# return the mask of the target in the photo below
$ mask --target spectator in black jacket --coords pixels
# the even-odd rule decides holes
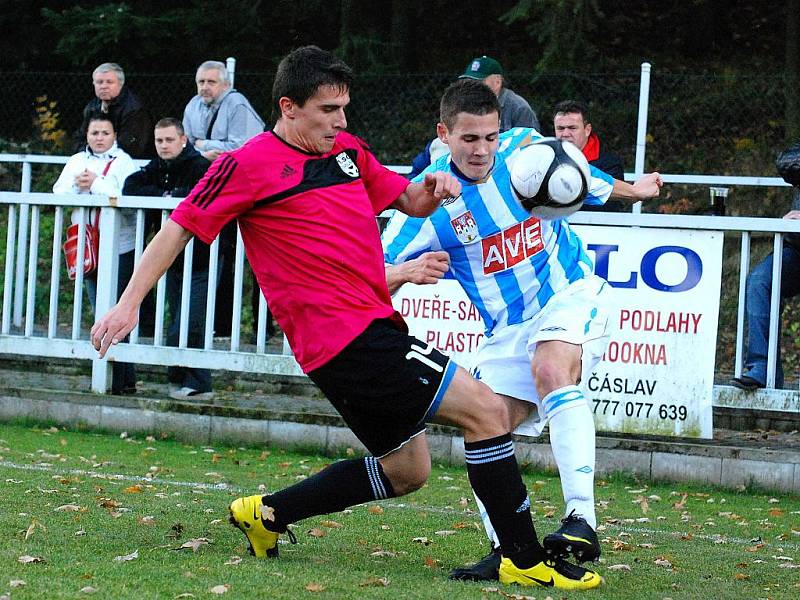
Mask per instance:
[[[76,153],[85,147],[86,134],[90,115],[102,112],[110,116],[117,132],[117,145],[134,158],[150,158],[154,155],[152,139],[152,122],[145,108],[134,93],[124,86],[125,76],[123,69],[117,63],[103,63],[95,69],[92,76],[95,96],[84,108],[82,125],[76,136]]]
[[[574,100],[565,100],[557,104],[553,113],[553,118],[555,137],[562,140],[570,141],[580,149],[590,164],[619,180],[624,181],[624,171],[620,158],[616,155],[601,148],[599,137],[592,129],[587,105],[582,102]],[[615,212],[622,212],[625,208],[621,201],[612,199],[600,206],[592,206],[584,205],[581,210],[587,211],[596,210]]]
[[[206,172],[210,164],[188,141],[180,119],[164,118],[155,125],[155,146],[158,157],[127,178],[123,191],[123,195],[185,197]],[[195,238],[192,262],[187,346],[202,349],[204,343],[209,267],[209,246]],[[210,370],[184,367],[169,367],[170,396],[176,399],[189,399],[205,400],[213,397]],[[183,280],[183,257],[181,253],[167,273],[167,297],[171,318],[167,333],[167,345],[179,346],[181,294]]]

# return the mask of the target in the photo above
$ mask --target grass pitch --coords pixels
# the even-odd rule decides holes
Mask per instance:
[[[598,591],[568,594],[552,590],[447,581],[448,569],[479,558],[488,550],[464,469],[435,466],[427,487],[407,497],[357,506],[347,512],[318,517],[294,525],[298,545],[281,544],[279,560],[256,560],[248,555],[245,537],[227,523],[227,506],[234,497],[281,488],[324,467],[335,459],[274,449],[194,446],[163,439],[89,433],[3,424],[0,435],[0,598],[214,598],[422,598],[617,598],[800,598],[800,497],[745,490],[735,492],[684,484],[657,484],[616,476],[597,481],[597,501],[603,557],[598,569],[606,581]],[[560,485],[553,475],[534,472],[525,474],[539,534],[555,530],[562,515]]]

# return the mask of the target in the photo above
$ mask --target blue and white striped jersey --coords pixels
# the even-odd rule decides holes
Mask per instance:
[[[540,221],[522,208],[514,197],[509,178],[509,169],[517,151],[541,136],[531,128],[516,128],[501,134],[493,169],[486,178],[477,182],[462,179],[462,196],[447,200],[428,218],[414,218],[398,212],[391,218],[382,236],[385,260],[389,264],[398,264],[429,251],[445,250],[450,254],[450,269],[445,277],[457,279],[482,316],[489,337],[495,328],[526,321],[538,313],[555,293],[571,283],[592,273],[593,265],[581,241],[565,219]],[[614,179],[591,166],[592,175],[585,204],[603,204],[611,194]],[[451,168],[450,157],[449,153],[436,161],[416,179],[422,179],[425,172],[446,171],[458,176]]]

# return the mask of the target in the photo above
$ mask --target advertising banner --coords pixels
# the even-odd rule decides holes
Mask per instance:
[[[572,226],[582,239],[595,265],[595,272],[612,285],[614,308],[609,325],[611,337],[605,355],[582,386],[593,411],[598,430],[708,438],[712,438],[712,395],[719,306],[723,233],[710,231],[593,226]],[[475,349],[483,336],[483,325],[479,314],[456,281],[443,280],[433,286],[404,285],[394,297],[395,308],[403,315],[414,335],[456,359],[465,369],[473,366]]]

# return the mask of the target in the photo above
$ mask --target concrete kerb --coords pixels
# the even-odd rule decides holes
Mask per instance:
[[[250,445],[271,444],[287,448],[299,448],[334,454],[363,454],[366,450],[338,417],[328,414],[291,413],[275,414],[262,410],[252,411],[160,400],[100,396],[89,394],[35,390],[27,391],[24,398],[15,390],[0,393],[0,420],[27,420],[137,434],[170,434],[181,440],[203,443],[219,442]],[[649,479],[706,483],[735,488],[744,485],[755,485],[766,490],[800,493],[800,451],[751,448],[687,442],[599,436],[597,440],[597,475],[602,476],[617,472]],[[452,428],[432,426],[427,435],[433,459],[444,464],[464,465],[464,439]],[[520,463],[555,473],[556,469],[548,441],[545,436],[534,441],[530,438],[516,437],[517,454]]]

